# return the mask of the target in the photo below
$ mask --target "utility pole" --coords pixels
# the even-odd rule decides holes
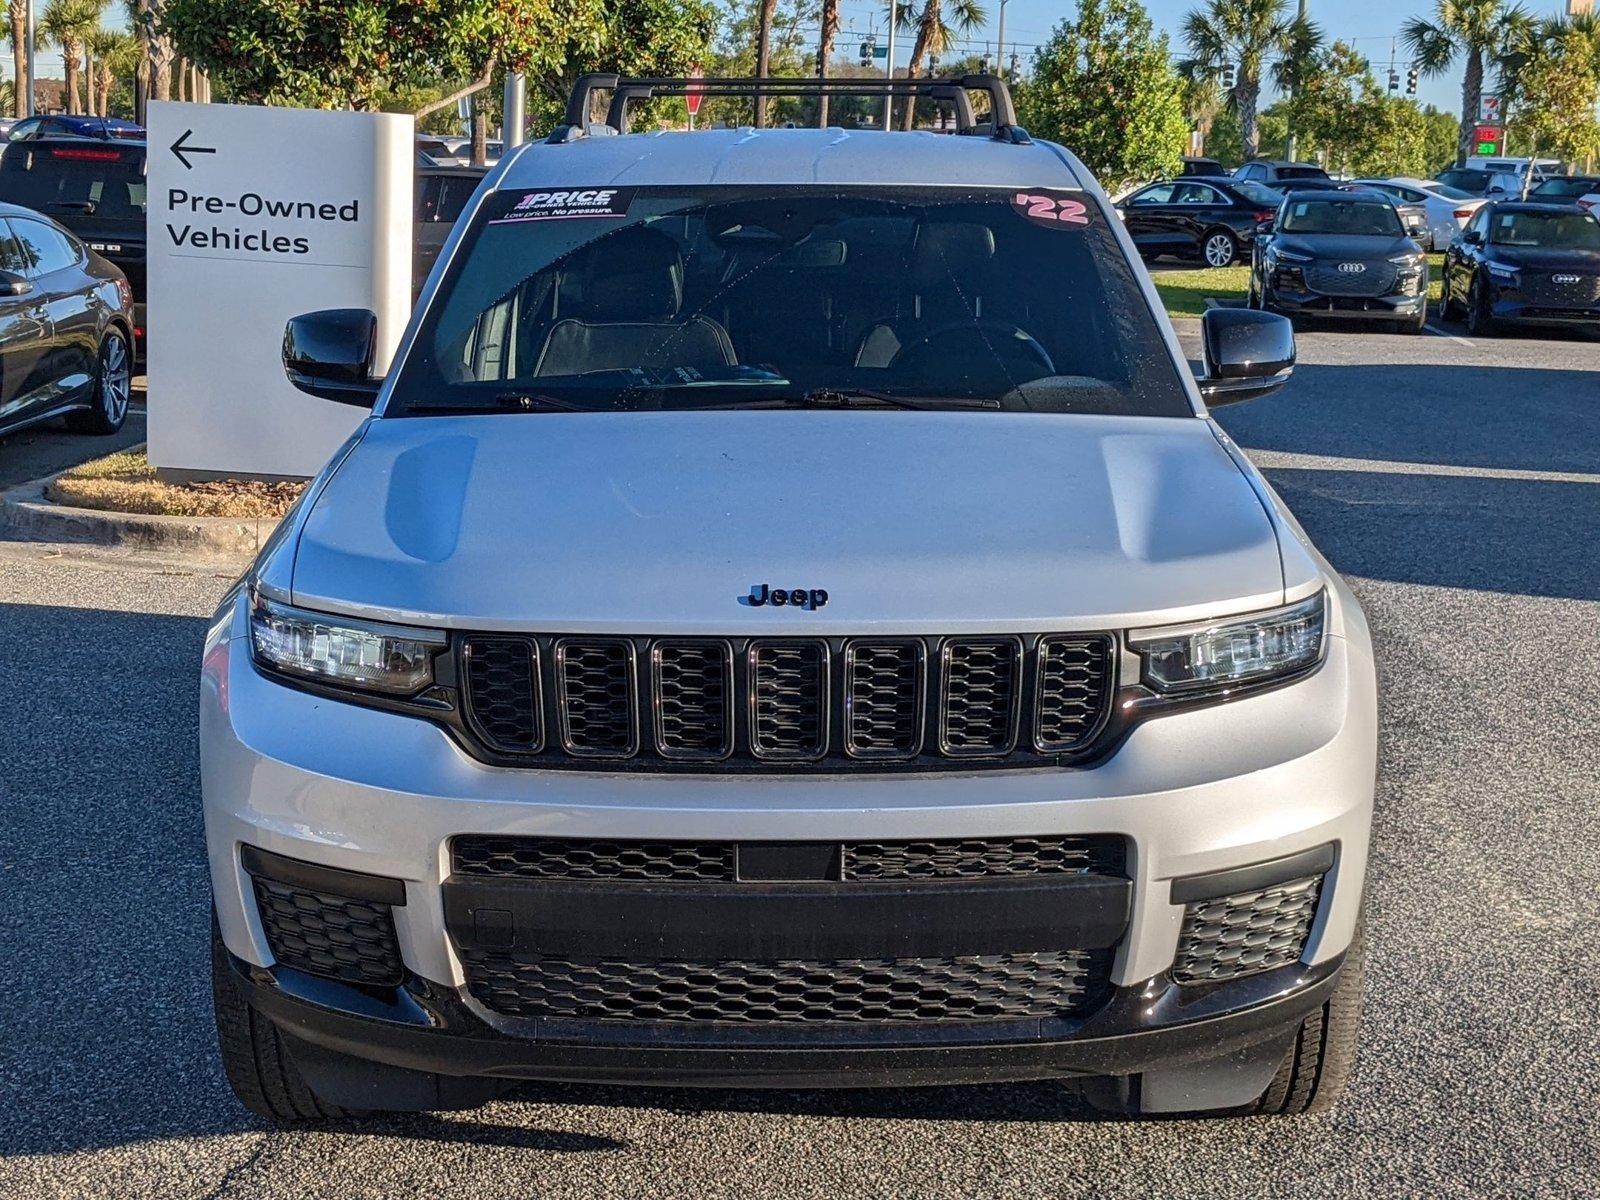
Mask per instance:
[[[1005,77],[1005,60],[1004,47],[1006,7],[1008,0],[999,0],[999,19],[998,23],[996,55],[995,60],[997,73],[1003,78]]]
[[[28,4],[25,36],[26,44],[27,93],[25,107],[25,114],[30,117],[36,114],[36,104],[35,99],[37,91],[35,63],[35,46],[36,38],[33,0],[29,0]]]
[[[1286,150],[1286,158],[1292,162],[1298,160],[1298,136],[1293,125],[1293,116],[1291,107],[1288,125],[1288,132]],[[1298,7],[1298,21],[1303,24],[1308,18],[1308,0],[1299,0]],[[1291,84],[1289,99],[1292,103],[1296,95],[1298,80],[1294,79]]]
[[[895,69],[896,38],[898,9],[898,0],[889,0],[889,20],[887,42],[886,76],[892,83]],[[893,97],[892,88],[886,92],[884,104],[884,129],[886,133],[893,129]]]

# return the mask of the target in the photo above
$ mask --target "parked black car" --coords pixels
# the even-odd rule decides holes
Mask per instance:
[[[19,141],[52,136],[80,137],[101,140],[121,139],[143,141],[147,135],[144,128],[130,121],[93,115],[63,114],[50,114],[22,118],[14,122],[8,132],[8,140]]]
[[[1535,201],[1573,204],[1585,210],[1593,210],[1600,206],[1600,176],[1588,175],[1554,176],[1545,179],[1532,188],[1528,198]]]
[[[486,173],[488,168],[432,166],[416,168],[413,295],[420,291],[457,219]]]
[[[1258,158],[1246,162],[1232,173],[1235,179],[1260,183],[1272,187],[1293,183],[1297,185],[1307,182],[1322,182],[1331,185],[1336,184],[1322,167],[1310,163]]]
[[[1286,198],[1269,228],[1264,226],[1255,243],[1249,289],[1249,306],[1282,313],[1395,320],[1404,332],[1420,333],[1426,321],[1427,263],[1423,248],[1409,236],[1393,203],[1380,193],[1355,191],[1293,191]]]
[[[132,289],[135,355],[143,357],[146,291],[146,142],[132,140],[45,136],[7,143],[0,157],[0,201],[36,210],[54,219],[121,270]]]
[[[1600,326],[1600,223],[1593,213],[1562,202],[1498,201],[1481,206],[1444,255],[1441,308],[1446,316],[1462,310],[1470,333],[1490,336],[1505,322]]]
[[[37,211],[0,203],[0,434],[63,415],[73,430],[106,435],[120,428],[126,416],[131,391],[133,321],[131,291],[123,273],[69,232]]]
[[[1129,195],[1116,205],[1140,254],[1148,260],[1164,255],[1201,259],[1212,267],[1228,267],[1249,252],[1259,223],[1272,217],[1283,195],[1257,184],[1221,177],[1194,177],[1155,182]]]

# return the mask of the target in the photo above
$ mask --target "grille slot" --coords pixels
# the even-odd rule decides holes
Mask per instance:
[[[390,905],[316,891],[253,874],[252,879],[261,923],[274,958],[281,964],[327,978],[359,984],[392,985],[400,983],[402,971]]]
[[[845,695],[846,751],[852,757],[863,759],[899,759],[915,757],[922,748],[926,682],[926,659],[920,642],[851,642],[847,653]]]
[[[1340,271],[1337,264],[1319,264],[1308,266],[1305,270],[1306,281],[1311,290],[1327,295],[1357,297],[1376,297],[1392,294],[1396,283],[1397,272],[1393,264],[1367,263],[1364,271],[1349,273]]]
[[[1323,877],[1319,875],[1229,896],[1192,902],[1186,906],[1173,972],[1174,979],[1183,985],[1235,979],[1290,965],[1300,959],[1317,909]]]
[[[1016,744],[1021,687],[1021,642],[1016,638],[951,640],[944,645],[942,660],[940,732],[942,752],[953,757],[1006,755]]]
[[[629,757],[638,751],[638,738],[635,654],[631,643],[621,639],[583,640],[565,638],[556,644],[555,656],[561,738],[564,750],[577,757]]]
[[[802,760],[820,757],[827,749],[829,710],[829,656],[826,642],[813,641],[790,643],[756,642],[749,650],[750,740],[753,755],[770,760]]]
[[[518,957],[481,951],[466,951],[464,965],[470,993],[489,1009],[509,1016],[660,1023],[807,1024],[976,1021],[1075,1016],[1100,1003],[1108,987],[1110,951],[1072,951],[914,959],[645,961]]]
[[[507,753],[538,753],[543,747],[543,719],[537,643],[527,638],[474,636],[465,643],[463,652],[467,677],[467,715],[476,733],[493,749]]]
[[[477,876],[549,879],[666,882],[726,882],[735,879],[733,843],[635,842],[535,838],[510,836],[468,835],[451,840],[454,872]]]
[[[712,761],[726,757],[733,749],[732,674],[732,652],[729,643],[717,641],[668,640],[655,643],[652,649],[652,676],[656,722],[655,735],[657,752],[668,759]]]
[[[1108,715],[1107,699],[1112,660],[1109,637],[1058,637],[1041,638],[1038,651],[1037,705],[1035,711],[1035,746],[1042,754],[1072,751],[1087,743],[1098,732],[1103,718]]]
[[[843,859],[843,878],[851,881],[998,877],[1049,874],[1122,874],[1125,856],[1121,839],[1105,837],[1047,836],[1004,839],[974,839],[845,844]]]

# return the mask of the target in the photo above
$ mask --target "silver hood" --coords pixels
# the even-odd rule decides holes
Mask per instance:
[[[868,411],[501,415],[375,419],[315,499],[294,549],[292,600],[308,607],[437,626],[572,632],[655,633],[1016,631],[1127,627],[1269,606],[1283,600],[1284,581],[1275,526],[1252,483],[1222,448],[1206,419]],[[749,606],[740,599],[760,584],[828,591],[829,603],[818,611]]]

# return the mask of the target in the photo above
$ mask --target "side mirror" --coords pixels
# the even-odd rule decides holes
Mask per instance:
[[[1461,239],[1465,244],[1472,245],[1478,245],[1482,243],[1482,235],[1480,231],[1476,230],[1468,230],[1462,234]]]
[[[1258,236],[1270,236],[1273,232],[1275,228],[1275,218],[1266,218],[1255,223],[1255,231]]]
[[[34,290],[31,281],[19,274],[7,271],[0,271],[0,297],[19,297],[28,295]]]
[[[376,339],[376,317],[371,311],[359,309],[327,309],[291,317],[285,328],[282,356],[287,377],[295,387],[309,395],[369,409],[375,401],[381,383],[370,376]]]
[[[1198,382],[1203,399],[1212,407],[1263,397],[1281,389],[1291,373],[1297,357],[1292,323],[1283,316],[1251,309],[1217,308],[1206,311],[1202,318],[1202,351],[1205,374]]]

